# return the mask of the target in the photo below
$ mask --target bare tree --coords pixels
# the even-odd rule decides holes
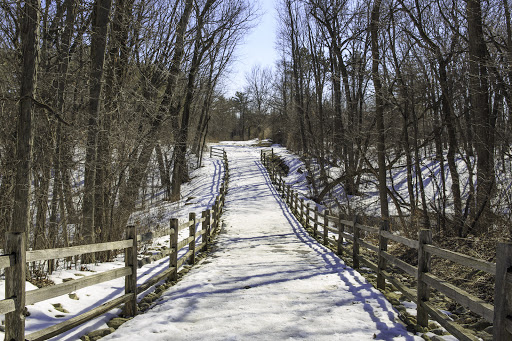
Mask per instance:
[[[39,36],[40,2],[37,0],[24,2],[22,11],[21,24],[21,50],[22,59],[20,97],[19,113],[17,123],[17,131],[16,158],[18,161],[15,180],[14,201],[12,224],[10,230],[14,232],[28,232],[29,228],[29,215],[30,211],[29,207],[30,197],[30,175],[32,159],[32,121],[34,102],[34,96],[37,79],[37,72],[39,60]]]
[[[83,221],[82,222],[82,233],[84,243],[89,244],[95,242],[95,234],[94,208],[95,186],[97,154],[97,139],[101,110],[101,97],[103,86],[102,82],[104,71],[105,54],[107,47],[107,33],[112,2],[111,0],[96,0],[94,4],[93,11],[91,42],[91,58],[89,110],[86,151],[86,156],[84,180],[84,196],[82,208]],[[85,256],[84,261],[89,262],[94,259]]]
[[[495,129],[496,119],[495,114],[490,109],[488,70],[487,49],[484,38],[481,2],[478,0],[468,0],[466,5],[467,25],[467,34],[469,50],[469,85],[471,108],[472,115],[475,121],[475,144],[477,156],[477,181],[478,185],[476,202],[477,206],[476,216],[489,211],[490,203],[495,182],[494,163]]]

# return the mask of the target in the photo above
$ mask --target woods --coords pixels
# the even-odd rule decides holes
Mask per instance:
[[[180,199],[180,185],[188,179],[188,170],[199,165],[208,132],[209,110],[222,86],[222,81],[236,48],[256,17],[255,5],[243,0],[168,1],[152,0],[96,0],[92,1],[58,0],[56,1],[0,1],[0,113],[3,124],[0,130],[0,238],[3,245],[6,231],[27,232],[29,248],[38,249],[119,240],[133,211],[144,203],[149,175],[158,174],[158,188],[164,188],[166,200],[176,201]]]
[[[270,138],[302,156],[311,188],[311,198],[343,213],[383,216],[383,227],[415,234],[421,228],[434,229],[434,236],[510,238],[512,198],[510,194],[511,154],[512,33],[509,1],[416,1],[400,0],[371,2],[338,0],[283,0],[276,3],[279,25],[276,47],[281,57],[273,67],[255,66],[246,74],[245,85],[231,96],[222,91],[237,49],[257,17],[257,5],[241,0],[102,0],[83,2],[74,0],[10,2],[0,1],[0,114],[4,124],[0,129],[0,240],[6,231],[28,232],[28,247],[37,249],[116,240],[130,220],[130,216],[158,191],[170,202],[179,202],[181,185],[189,179],[189,171],[200,164],[206,142],[233,139]],[[366,195],[379,192],[379,212],[366,212]]]
[[[241,0],[166,1],[154,0],[101,0],[85,2],[61,1],[1,2],[0,49],[0,114],[4,123],[0,131],[0,240],[6,231],[28,232],[28,246],[35,249],[116,240],[134,211],[144,203],[149,191],[163,191],[167,201],[179,202],[181,185],[188,180],[190,169],[199,166],[207,140],[269,138],[302,155],[312,189],[311,197],[318,203],[329,201],[331,208],[344,212],[365,214],[364,195],[372,188],[379,192],[380,213],[386,226],[395,221],[394,229],[432,228],[439,234],[463,238],[487,234],[510,238],[510,198],[511,149],[512,35],[509,1],[375,1],[371,5],[359,1],[283,0],[276,4],[280,23],[277,46],[281,58],[274,67],[256,66],[246,74],[245,85],[230,98],[221,91],[237,48],[257,17],[256,6]]]
[[[242,127],[246,116],[257,116],[264,127],[262,133],[251,132],[249,138],[268,137],[302,155],[309,175],[313,199],[319,203],[330,200],[331,207],[346,213],[369,214],[364,204],[366,193],[376,190],[380,193],[380,215],[400,222],[394,226],[394,230],[430,228],[440,235],[460,237],[489,235],[498,238],[510,238],[510,159],[511,123],[510,115],[511,63],[511,43],[509,1],[375,1],[370,4],[360,1],[283,0],[277,5],[279,16],[278,50],[281,56],[272,73],[272,88],[264,101],[270,104],[264,115],[258,115],[256,94],[248,80],[245,91],[248,111],[239,115]]]
[[[370,0],[276,0],[277,39],[273,44],[279,56],[274,65],[254,65],[245,75],[245,85],[228,88],[237,82],[234,62],[245,63],[239,47],[262,15],[258,2],[247,0],[30,0],[22,1],[0,0],[0,165],[0,243],[5,246],[1,260],[5,270],[5,326],[6,339],[23,339],[27,306],[33,304],[37,290],[24,291],[26,280],[57,297],[99,277],[50,279],[60,271],[93,272],[95,266],[117,262],[125,247],[125,271],[112,270],[104,279],[126,276],[125,298],[116,298],[107,308],[131,301],[124,309],[131,316],[137,314],[136,296],[170,275],[169,269],[137,288],[137,255],[169,254],[173,272],[170,280],[177,281],[179,266],[195,264],[195,252],[211,243],[209,224],[226,234],[238,230],[224,245],[243,243],[249,233],[257,231],[264,238],[296,234],[303,245],[316,250],[302,235],[309,227],[317,241],[352,259],[352,265],[332,256],[336,278],[350,267],[368,275],[378,290],[412,295],[417,308],[412,320],[400,295],[391,304],[405,308],[400,313],[417,332],[430,332],[429,315],[454,335],[460,332],[458,324],[475,331],[475,335],[508,335],[510,302],[497,302],[510,291],[510,242],[512,238],[512,27],[509,0]],[[136,244],[171,223],[163,247]],[[234,155],[233,200],[226,199],[229,172],[225,148]],[[219,221],[226,200],[227,222],[236,211],[245,218],[230,226]],[[197,206],[185,225],[178,224],[178,211]],[[278,270],[279,281],[285,285],[292,273]],[[56,319],[64,316],[43,307],[34,307],[36,313],[50,311]],[[318,268],[298,269],[297,274],[324,268],[319,263],[308,263]],[[276,263],[275,250],[266,250],[270,264]],[[294,262],[312,252],[305,251],[283,263]],[[237,284],[230,293],[254,288]],[[94,317],[106,311],[105,307],[92,309]],[[178,237],[178,231],[188,229],[185,239]],[[486,321],[471,317],[467,307]],[[321,291],[332,301],[331,289]],[[50,249],[49,257],[34,257]],[[178,250],[187,247],[178,259]]]

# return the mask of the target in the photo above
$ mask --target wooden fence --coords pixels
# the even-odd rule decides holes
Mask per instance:
[[[261,160],[268,171],[274,185],[299,221],[307,228],[311,229],[314,236],[322,239],[324,245],[334,247],[340,257],[345,253],[351,256],[354,268],[359,268],[362,263],[377,273],[377,288],[384,289],[387,280],[417,305],[417,324],[422,327],[427,327],[429,317],[436,321],[450,333],[461,340],[480,340],[474,334],[449,318],[429,302],[430,288],[435,289],[493,324],[493,340],[499,341],[512,340],[512,243],[499,243],[497,247],[497,263],[492,263],[432,245],[432,235],[430,230],[420,230],[418,240],[414,240],[390,233],[385,221],[377,228],[360,224],[357,217],[347,220],[332,215],[326,210],[320,213],[317,205],[312,208],[284,181],[268,152],[262,151]],[[495,289],[494,306],[430,273],[430,259],[432,255],[477,270],[486,272],[495,276]],[[408,248],[417,250],[419,265],[415,266],[401,260],[387,252],[388,241],[399,243]],[[397,268],[418,280],[416,290],[408,288],[395,276]],[[360,253],[361,246],[375,254],[378,260],[376,264]],[[374,245],[361,238],[365,233],[372,234],[380,245]]]
[[[211,146],[210,149],[210,158],[215,157],[224,157],[225,153],[224,149],[222,149],[218,147]]]
[[[134,316],[137,312],[137,296],[164,279],[176,280],[181,266],[186,261],[194,265],[196,254],[207,249],[211,237],[218,229],[228,187],[229,172],[227,154],[222,150],[225,171],[220,191],[212,208],[202,212],[200,218],[194,213],[189,213],[189,221],[179,224],[177,219],[171,219],[169,228],[163,231],[138,235],[134,226],[127,227],[125,240],[44,250],[26,251],[26,233],[7,233],[5,255],[0,255],[0,268],[5,268],[5,299],[0,301],[0,314],[5,314],[5,340],[45,340],[65,332],[124,304],[123,316]],[[47,328],[25,335],[25,306],[70,293],[83,288],[115,279],[121,277],[125,277],[125,291],[123,295],[77,316]],[[113,250],[125,250],[125,266],[75,280],[26,292],[25,293],[26,263],[57,259],[85,254]],[[170,249],[166,252],[170,257],[169,268],[137,287],[137,244],[167,235],[170,235]],[[178,233],[185,229],[189,230],[189,237],[178,241]],[[178,252],[187,247],[188,251],[178,259]],[[196,241],[201,235],[201,243],[196,246]],[[197,231],[197,224],[201,224],[201,229]]]

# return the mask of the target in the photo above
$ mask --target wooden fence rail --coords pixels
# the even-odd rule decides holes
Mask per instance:
[[[229,171],[227,155],[225,151],[220,149],[224,163],[224,175],[219,193],[212,208],[201,212],[201,218],[196,218],[195,213],[190,213],[188,221],[180,225],[177,219],[171,219],[169,229],[137,235],[135,226],[127,226],[125,240],[44,250],[26,251],[26,237],[24,233],[7,233],[5,255],[0,255],[0,268],[5,268],[5,299],[0,301],[0,314],[5,314],[5,340],[45,340],[63,333],[122,305],[124,316],[134,316],[137,312],[137,296],[163,280],[176,280],[180,266],[186,261],[192,266],[195,262],[196,254],[206,250],[211,237],[218,229],[228,187]],[[124,294],[84,313],[47,328],[25,335],[25,306],[73,292],[80,289],[125,276],[125,290]],[[125,266],[71,281],[26,292],[25,288],[26,264],[32,262],[58,259],[90,253],[123,249],[125,256]],[[150,278],[144,283],[137,287],[137,248],[139,242],[144,242],[170,235],[170,249],[167,253],[170,259],[168,269]],[[179,231],[189,229],[188,238],[178,241]],[[185,248],[189,250],[178,260],[178,253]],[[201,243],[196,245],[196,239],[201,235]],[[197,230],[198,225],[202,228]]]
[[[351,220],[345,220],[332,215],[326,210],[320,213],[316,204],[314,208],[303,204],[303,199],[298,199],[298,193],[292,189],[284,181],[268,152],[262,150],[261,161],[268,171],[271,180],[293,213],[307,229],[312,229],[313,236],[323,235],[323,244],[335,248],[338,255],[346,254],[351,255],[354,268],[359,268],[362,263],[377,273],[377,288],[384,289],[386,279],[417,305],[417,321],[419,326],[427,327],[429,317],[437,322],[453,335],[462,340],[479,340],[474,334],[449,318],[429,303],[430,289],[435,289],[493,324],[493,340],[499,341],[512,340],[512,243],[499,243],[497,247],[497,263],[492,263],[432,245],[431,230],[420,230],[418,241],[390,233],[384,223],[378,228],[360,224],[356,216]],[[430,273],[430,259],[432,255],[464,266],[495,275],[495,289],[494,306]],[[397,258],[386,251],[389,240],[418,251],[418,266],[412,265]],[[395,276],[397,268],[418,280],[416,291],[408,288]],[[359,252],[361,247],[371,251],[378,259],[377,265]],[[379,245],[371,244],[361,238],[366,233],[373,234]]]

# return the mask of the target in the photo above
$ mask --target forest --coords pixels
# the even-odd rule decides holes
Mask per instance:
[[[180,200],[180,187],[188,178],[189,160],[191,152],[200,158],[206,142],[211,107],[215,100],[221,79],[225,76],[234,50],[256,17],[255,7],[249,2],[241,0],[171,1],[162,0],[20,1],[1,0],[0,5],[0,73],[0,113],[3,124],[0,130],[0,240],[6,231],[30,232],[29,247],[37,249],[114,240],[121,238],[130,215],[138,207],[148,175],[155,166],[166,200]]]
[[[302,156],[309,175],[315,201],[320,202],[339,184],[345,193],[334,208],[351,214],[353,210],[347,203],[362,195],[366,182],[373,182],[378,188],[384,224],[390,225],[390,204],[415,232],[420,228],[433,228],[439,236],[502,239],[510,238],[511,214],[511,161],[510,144],[512,124],[510,114],[512,82],[512,35],[509,1],[402,1],[347,1],[288,0],[279,2],[279,47],[281,58],[273,70],[255,68],[247,76],[247,87],[231,100],[236,111],[248,113],[239,125],[238,131],[245,129],[246,137],[270,137]],[[400,193],[394,189],[394,174],[398,170],[406,173],[407,192]],[[427,185],[436,187],[436,199],[425,189]],[[429,165],[436,165],[429,175],[421,171]],[[330,172],[334,167],[341,170],[334,176]],[[402,225],[393,227],[399,231],[406,227]]]
[[[139,208],[148,187],[148,177],[157,174],[155,189],[165,192],[165,200],[179,201],[181,185],[188,180],[190,170],[199,166],[207,143],[223,140],[271,139],[303,157],[315,201],[323,202],[336,186],[343,186],[344,194],[334,208],[352,214],[350,201],[364,194],[364,185],[370,181],[378,187],[382,224],[389,229],[391,204],[414,230],[429,228],[444,236],[511,239],[511,171],[512,31],[509,0],[375,0],[371,2],[352,0],[277,0],[279,30],[276,45],[281,57],[274,67],[256,66],[246,76],[246,85],[233,96],[227,96],[224,88],[237,48],[259,17],[257,4],[247,0],[89,0],[22,1],[0,0],[0,116],[3,124],[0,128],[0,243],[6,231],[29,232],[29,247],[39,249],[120,239],[131,214]],[[394,191],[392,173],[398,169],[406,172],[407,195]],[[428,163],[438,164],[439,172],[427,178],[421,170]],[[424,187],[434,181],[440,194],[434,201]]]

